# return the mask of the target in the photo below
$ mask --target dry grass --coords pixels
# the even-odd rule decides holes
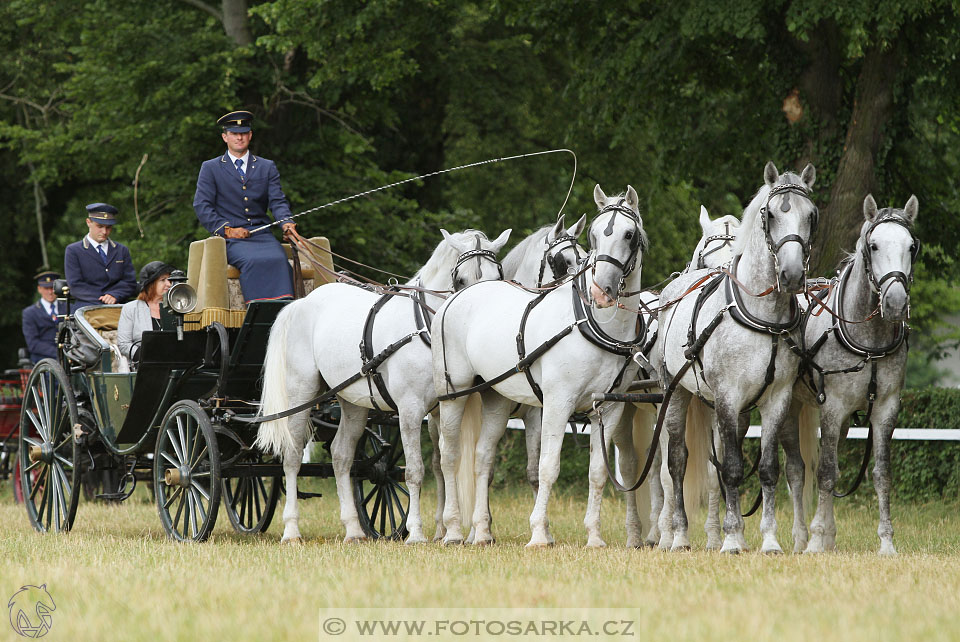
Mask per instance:
[[[280,514],[266,536],[250,539],[234,535],[224,514],[211,540],[203,545],[179,545],[165,540],[154,506],[144,493],[119,506],[81,503],[74,532],[64,536],[39,536],[30,529],[23,508],[13,504],[7,486],[0,493],[0,600],[24,585],[46,583],[57,604],[49,640],[265,640],[318,639],[318,608],[349,607],[614,607],[636,622],[638,636],[667,640],[757,639],[952,640],[960,639],[960,546],[956,505],[895,506],[896,543],[901,554],[897,559],[877,558],[875,508],[839,502],[840,553],[813,557],[796,556],[768,557],[753,553],[732,557],[702,551],[704,535],[694,532],[694,552],[678,554],[624,548],[623,503],[618,495],[609,495],[604,502],[604,535],[610,547],[603,550],[584,550],[584,494],[557,496],[552,505],[552,529],[560,545],[547,550],[525,551],[531,497],[527,489],[495,490],[492,495],[497,544],[491,548],[423,546],[409,547],[384,541],[344,546],[332,484],[316,482],[325,497],[303,502],[301,528],[308,542],[300,547],[279,547]],[[789,515],[781,515],[781,545],[789,545]],[[432,532],[433,499],[429,490],[425,499],[428,532]],[[748,519],[748,542],[758,543],[757,518]]]

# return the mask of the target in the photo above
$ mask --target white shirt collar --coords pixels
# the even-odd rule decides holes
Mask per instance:
[[[93,246],[96,251],[102,245],[104,250],[106,253],[109,249],[108,241],[102,242],[104,243],[99,243],[96,241],[88,234],[86,237],[89,243],[93,245]]]
[[[227,154],[228,158],[233,165],[236,166],[236,161],[238,158],[243,161],[242,167],[245,173],[249,165],[249,158],[250,154],[249,150],[241,157],[236,157],[228,150]]]
[[[46,312],[47,316],[52,316],[54,309],[54,303],[49,302],[41,298],[40,301],[42,305]]]

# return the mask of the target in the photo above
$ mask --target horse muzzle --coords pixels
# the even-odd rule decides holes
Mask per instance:
[[[591,299],[592,299],[598,308],[605,308],[610,307],[616,303],[615,298],[612,297],[594,281],[591,283],[590,290]]]
[[[891,322],[899,322],[907,320],[909,316],[909,295],[902,282],[896,281],[886,287],[881,297],[881,315],[884,320]]]

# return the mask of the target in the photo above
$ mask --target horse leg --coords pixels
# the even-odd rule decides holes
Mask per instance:
[[[603,418],[605,426],[602,432],[600,428],[600,417],[596,415],[591,415],[590,453],[588,479],[589,485],[587,506],[584,522],[588,535],[586,546],[592,548],[598,548],[607,546],[601,536],[600,528],[601,522],[600,515],[603,491],[608,475],[603,453],[610,451],[610,446],[616,433],[622,429],[621,419],[624,409],[624,404],[615,403]]]
[[[552,487],[556,481],[559,473],[561,447],[567,422],[574,409],[573,403],[553,403],[546,397],[542,415],[541,443],[539,469],[539,487],[533,510],[530,517],[531,538],[526,547],[543,547],[552,545],[555,539],[550,535],[547,514],[547,506]]]
[[[661,532],[659,524],[659,518],[664,505],[664,487],[661,480],[662,450],[659,443],[653,444],[649,447],[657,449],[651,467],[651,473],[649,478],[650,510],[649,518],[650,524],[650,529],[645,539],[645,544],[652,547],[657,545],[661,536]]]
[[[838,475],[838,467],[837,456],[841,421],[847,421],[846,415],[838,415],[835,409],[830,407],[830,396],[821,409],[821,448],[817,479],[818,485],[818,501],[814,516],[810,526],[810,539],[804,553],[820,553],[834,549],[836,531],[833,507],[833,495]]]
[[[635,443],[634,426],[635,417],[639,415],[635,406],[631,405],[625,405],[620,421],[617,426],[612,437],[619,454],[619,467],[624,483],[632,486],[636,481],[638,474],[638,455],[643,446]],[[641,548],[643,544],[642,525],[637,505],[637,497],[641,489],[625,493],[625,505],[626,509],[625,522],[627,541],[627,546],[631,548]]]
[[[445,495],[443,515],[444,534],[443,543],[447,545],[463,543],[463,539],[460,508],[457,493],[457,470],[460,458],[460,427],[466,405],[467,397],[460,397],[446,401],[440,402],[440,465],[444,482]]]
[[[686,415],[693,393],[678,387],[670,401],[665,418],[665,422],[669,437],[667,460],[673,487],[674,508],[672,525],[674,534],[671,550],[689,550],[688,523],[683,494],[683,482],[687,464],[686,427]]]
[[[308,413],[299,413],[288,418],[288,427],[293,438],[293,445],[288,451],[284,452],[282,459],[285,481],[286,498],[283,513],[284,530],[280,544],[298,544],[302,542],[302,537],[298,527],[299,517],[297,487],[298,474],[300,469],[303,453],[308,437],[307,425]]]
[[[420,402],[413,407],[401,407],[399,414],[399,418],[401,438],[405,460],[404,479],[409,493],[410,503],[406,523],[409,535],[404,543],[410,545],[428,541],[424,535],[421,514],[420,498],[424,473],[420,439],[423,417],[426,410]]]
[[[523,417],[527,458],[527,478],[533,490],[535,499],[539,486],[539,465],[541,430],[542,409],[537,407],[526,407]]]
[[[739,409],[731,407],[723,401],[728,396],[717,394],[716,405],[718,427],[723,449],[721,478],[726,500],[726,509],[723,526],[725,536],[721,552],[736,554],[744,550],[743,523],[740,504],[740,486],[743,480],[743,460],[738,437],[740,420]]]
[[[786,474],[792,502],[794,515],[792,532],[794,543],[794,553],[801,552],[805,549],[808,542],[808,534],[806,526],[804,502],[805,467],[801,452],[798,420],[801,406],[800,402],[793,400],[789,412],[780,431],[780,442],[784,449],[786,460]]]
[[[657,545],[660,549],[667,550],[672,546],[674,534],[672,521],[675,508],[674,501],[674,487],[667,460],[666,454],[669,448],[669,433],[662,431],[660,441],[660,466],[659,477],[662,496],[661,509],[657,517],[660,536]]]
[[[719,550],[722,544],[721,531],[721,524],[719,513],[721,494],[720,490],[719,471],[712,461],[706,461],[707,513],[704,525],[704,530],[707,536],[706,550]],[[711,435],[716,453],[722,457],[722,448],[716,423],[716,418],[714,414],[711,430]]]
[[[359,522],[350,472],[356,456],[356,445],[365,428],[368,410],[339,398],[341,414],[339,426],[331,445],[332,463],[340,506],[340,518],[345,528],[344,542],[353,542],[363,540],[367,537]]]
[[[878,535],[880,539],[879,555],[890,556],[897,554],[893,541],[893,529],[890,511],[891,472],[890,449],[890,444],[896,420],[899,410],[899,400],[897,395],[892,395],[890,399],[886,400],[883,408],[875,408],[874,414],[877,415],[877,420],[873,422],[874,439],[873,450],[875,465],[873,473],[874,485],[877,494],[879,510],[879,516]]]
[[[482,404],[483,410],[481,431],[476,450],[476,497],[472,519],[474,534],[473,543],[479,545],[494,544],[494,539],[490,531],[492,519],[489,506],[489,487],[492,477],[497,446],[505,431],[510,414],[516,403],[492,391],[488,391],[482,394]]]
[[[760,481],[763,500],[760,530],[763,540],[760,551],[767,554],[782,554],[783,552],[776,538],[775,493],[780,471],[778,455],[778,435],[775,427],[768,424],[765,417],[763,423],[765,427],[761,432],[761,447],[758,474]]]
[[[433,450],[431,461],[433,474],[435,478],[437,490],[437,506],[435,516],[435,533],[433,539],[434,542],[442,540],[446,532],[443,522],[444,498],[445,500],[444,479],[440,464],[440,444],[439,421],[439,411],[436,410],[428,416],[428,432],[430,436]]]

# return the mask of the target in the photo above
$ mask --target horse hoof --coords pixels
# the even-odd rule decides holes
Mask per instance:
[[[760,551],[764,554],[770,556],[779,556],[784,554],[782,549],[778,548],[773,548],[769,549]]]
[[[426,538],[422,536],[415,538],[411,536],[403,543],[406,545],[411,546],[428,543],[427,542]]]
[[[554,546],[554,542],[550,541],[529,541],[525,546],[525,548],[530,549],[542,549],[549,548]]]
[[[299,537],[292,537],[281,540],[281,546],[299,546],[303,544],[302,538],[298,536]]]
[[[607,546],[606,542],[599,538],[594,540],[589,540],[586,544],[586,548],[606,548]]]
[[[356,544],[361,543],[366,541],[366,536],[352,536],[348,537],[345,537],[343,541],[344,544]]]
[[[463,538],[444,538],[441,543],[445,546],[458,546],[463,544]]]
[[[657,541],[651,540],[645,540],[642,545],[641,545],[636,548],[648,548],[652,549],[656,547],[658,543]]]
[[[671,552],[686,552],[691,550],[691,547],[688,543],[683,545],[678,545],[671,548]]]
[[[473,542],[474,545],[480,547],[485,547],[492,546],[497,542],[493,537],[486,539],[478,539]]]

